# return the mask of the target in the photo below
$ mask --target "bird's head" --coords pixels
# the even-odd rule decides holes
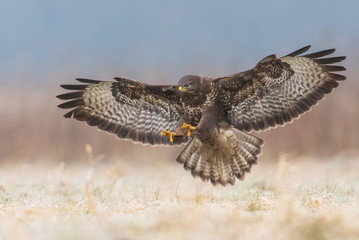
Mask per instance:
[[[178,87],[179,91],[185,94],[198,94],[201,89],[201,78],[200,76],[192,75],[187,75],[183,77],[178,81]]]

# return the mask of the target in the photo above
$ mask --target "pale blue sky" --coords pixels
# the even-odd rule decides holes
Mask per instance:
[[[0,69],[1,75],[0,84],[7,84],[23,82],[35,82],[50,84],[54,82],[71,82],[74,77],[90,77],[102,79],[108,79],[113,76],[122,76],[150,83],[166,81],[174,83],[183,75],[188,73],[218,76],[251,68],[260,59],[271,53],[282,55],[311,43],[313,51],[336,47],[339,54],[350,55],[353,49],[359,50],[359,1],[316,1],[312,0],[290,1],[279,0],[265,1],[143,1],[126,0],[122,1],[109,0],[105,1],[85,1],[65,0],[61,1],[39,0],[0,0]]]

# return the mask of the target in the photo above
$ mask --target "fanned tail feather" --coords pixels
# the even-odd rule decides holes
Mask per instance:
[[[199,137],[194,137],[188,144],[176,160],[178,162],[184,165],[184,169],[191,172],[193,177],[200,177],[204,181],[210,181],[214,185],[220,184],[225,187],[228,183],[232,185],[235,183],[235,179],[243,180],[246,172],[250,172],[252,165],[257,163],[257,159],[261,152],[261,148],[264,142],[260,139],[232,127],[228,129],[222,128],[219,129],[215,139],[210,139],[216,143],[211,147],[207,141],[202,141]]]

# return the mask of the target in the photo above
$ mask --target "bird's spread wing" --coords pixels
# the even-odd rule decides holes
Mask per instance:
[[[335,66],[331,64],[343,61],[346,57],[324,57],[334,52],[336,49],[332,49],[305,55],[300,55],[308,50],[310,46],[307,46],[292,53],[278,59],[275,55],[270,55],[259,62],[253,69],[226,77],[219,78],[215,80],[221,94],[221,102],[227,114],[227,120],[237,128],[241,130],[248,131],[254,130],[257,131],[263,130],[290,122],[301,115],[306,112],[327,94],[331,92],[334,88],[338,86],[338,81],[344,80],[346,77],[332,72],[342,71],[346,69],[341,66]]]
[[[178,90],[175,86],[160,86],[148,85],[124,78],[115,78],[116,81],[103,81],[84,79],[77,79],[79,82],[87,84],[71,85],[61,85],[65,89],[74,91],[57,96],[61,100],[69,100],[58,107],[72,110],[63,116],[69,118],[73,117],[79,121],[83,121],[92,126],[96,126],[100,129],[117,135],[119,138],[128,139],[146,144],[156,145],[161,144],[170,144],[168,137],[161,135],[161,130],[166,129],[170,131],[174,131],[177,123],[183,112],[180,97]]]

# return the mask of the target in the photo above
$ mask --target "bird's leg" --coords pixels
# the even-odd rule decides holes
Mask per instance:
[[[168,136],[170,140],[171,143],[173,143],[173,136],[176,136],[176,133],[175,132],[171,132],[163,129],[161,133],[161,136]]]
[[[197,128],[195,127],[194,127],[189,124],[183,123],[182,128],[187,130],[187,136],[190,137],[191,135],[191,130],[195,130]]]
[[[185,120],[184,120],[182,116],[178,122],[177,121],[176,127],[174,132],[171,132],[164,129],[161,133],[161,136],[168,136],[171,144],[173,144],[176,142],[180,143],[185,135],[186,133],[186,129],[183,128]],[[188,125],[186,124],[186,126],[190,126]]]

